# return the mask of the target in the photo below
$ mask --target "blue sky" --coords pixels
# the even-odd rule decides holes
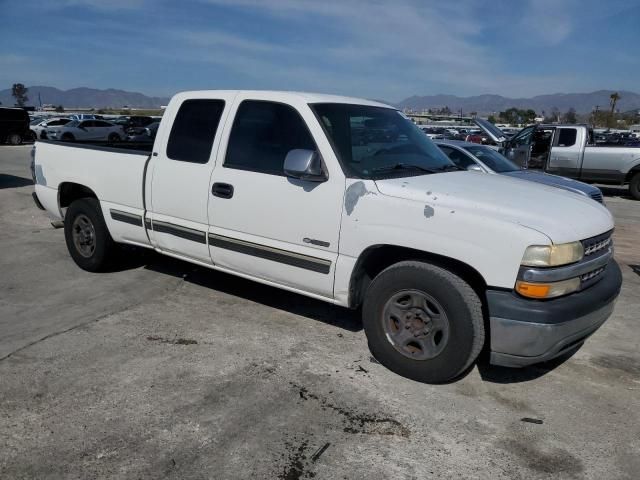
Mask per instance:
[[[601,89],[640,90],[640,3],[636,0],[524,0],[520,1],[334,0],[172,0],[0,0],[0,90],[18,81],[30,85],[47,85],[65,89],[81,86],[124,89],[152,95],[169,95],[184,89],[245,88],[319,91],[397,101],[409,96],[441,93],[465,96],[486,93],[525,97],[544,93],[583,92]]]

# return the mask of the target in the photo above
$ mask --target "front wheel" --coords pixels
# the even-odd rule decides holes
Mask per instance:
[[[80,268],[92,272],[105,270],[111,265],[115,257],[116,245],[111,236],[104,221],[98,200],[94,198],[84,198],[73,201],[66,212],[64,223],[65,240],[69,252],[74,261]]]
[[[638,172],[634,174],[634,175],[631,179],[629,185],[629,191],[631,196],[636,200],[640,200],[640,172]]]
[[[396,373],[417,381],[429,383],[441,383],[455,379],[475,361],[484,344],[484,326],[481,301],[475,291],[460,277],[441,267],[418,261],[405,261],[388,267],[373,280],[366,293],[363,309],[363,323],[371,352],[380,363]]]

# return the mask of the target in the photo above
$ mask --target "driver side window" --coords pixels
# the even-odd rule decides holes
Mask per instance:
[[[290,151],[296,149],[317,150],[315,143],[306,125],[298,112],[289,105],[267,101],[245,100],[239,106],[232,128],[227,149],[224,167],[251,171],[275,175],[284,175],[284,164],[285,158]]]

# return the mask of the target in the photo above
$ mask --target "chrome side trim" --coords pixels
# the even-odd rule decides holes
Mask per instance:
[[[281,263],[325,274],[329,274],[331,267],[331,261],[324,259],[301,254],[241,240],[210,233],[208,235],[210,246],[216,247]]]
[[[188,240],[203,244],[206,244],[206,234],[202,231],[156,220],[152,220],[152,228],[153,232],[170,234],[171,235]]]
[[[112,219],[118,221],[142,227],[143,223],[142,222],[142,216],[119,210],[114,209],[110,209],[110,215]]]

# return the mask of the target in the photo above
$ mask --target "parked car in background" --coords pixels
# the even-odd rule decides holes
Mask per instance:
[[[126,140],[130,142],[135,142],[139,143],[152,142],[155,138],[160,122],[155,122],[145,127],[135,127],[128,130]]]
[[[8,143],[14,145],[19,145],[24,141],[33,140],[32,133],[29,128],[30,124],[30,119],[27,111],[20,108],[0,108],[0,143]]]
[[[70,142],[75,141],[99,141],[116,142],[121,141],[124,137],[124,133],[121,127],[103,120],[86,120],[82,121],[72,121],[56,130],[47,130],[47,137],[54,140],[58,140]]]
[[[115,119],[111,120],[112,123],[119,125],[126,131],[132,128],[142,128],[159,121],[159,119],[156,119],[150,116],[138,116],[135,115],[131,116],[122,116]]]
[[[501,174],[520,179],[539,183],[563,189],[586,196],[598,202],[603,204],[603,194],[599,188],[576,180],[532,170],[523,169],[519,167],[493,148],[475,143],[456,141],[436,141],[436,143],[455,165],[468,170],[474,170],[494,174]]]
[[[508,140],[503,132],[494,125],[485,120],[478,119],[479,124],[500,148],[501,153],[521,167],[530,168],[538,168],[547,172],[591,183],[629,185],[629,192],[633,198],[640,201],[640,149],[633,146],[604,146],[596,143],[592,129],[586,125],[532,125],[524,128]]]
[[[69,115],[69,118],[73,120],[83,121],[84,120],[92,120],[97,118],[94,114],[71,114],[73,115]]]
[[[73,121],[69,118],[51,118],[49,119],[38,119],[31,122],[30,128],[35,138],[43,139],[47,139],[47,131],[52,131],[60,129],[63,126]]]

